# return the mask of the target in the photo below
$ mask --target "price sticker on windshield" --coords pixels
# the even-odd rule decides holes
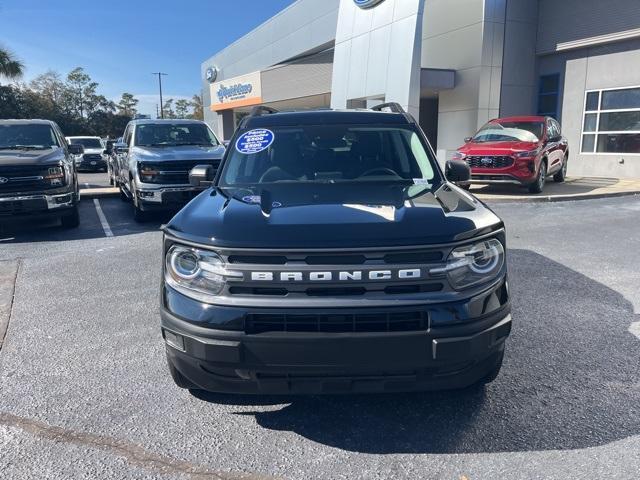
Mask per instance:
[[[273,132],[267,129],[255,129],[245,133],[238,138],[235,146],[237,151],[242,154],[255,154],[265,150],[273,144],[275,137]]]

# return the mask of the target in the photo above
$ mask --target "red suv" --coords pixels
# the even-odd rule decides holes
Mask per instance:
[[[472,175],[470,183],[487,184],[514,184],[528,186],[530,193],[542,193],[547,177],[552,176],[556,182],[563,182],[566,175],[569,151],[567,141],[561,134],[561,127],[555,119],[548,117],[524,116],[504,118],[492,120],[486,124],[472,137],[465,139],[466,144],[454,153],[454,160],[464,160],[470,166]]]

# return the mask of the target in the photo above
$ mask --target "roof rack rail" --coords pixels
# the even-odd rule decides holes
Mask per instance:
[[[389,102],[387,103],[383,103],[378,105],[371,108],[371,110],[380,112],[384,110],[385,109],[387,109],[394,113],[400,113],[404,114],[406,113],[404,109],[403,109],[401,105],[395,102]]]
[[[256,117],[264,115],[279,113],[279,111],[270,107],[259,105],[257,106],[253,107],[250,112],[249,117]]]

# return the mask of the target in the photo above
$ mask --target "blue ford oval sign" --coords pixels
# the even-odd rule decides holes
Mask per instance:
[[[366,9],[371,8],[385,0],[353,0],[355,4],[361,8]]]
[[[218,72],[216,67],[214,66],[213,66],[206,69],[206,78],[210,83],[214,83],[216,81]]]

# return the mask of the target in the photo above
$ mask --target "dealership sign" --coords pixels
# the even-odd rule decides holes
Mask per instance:
[[[216,81],[218,73],[217,67],[213,66],[208,68],[207,69],[205,73],[206,78],[209,83],[213,83]]]
[[[262,104],[261,79],[260,71],[249,74],[224,80],[211,84],[211,110],[216,111],[231,109],[246,106]]]
[[[371,8],[385,0],[353,0],[355,4],[361,8],[366,9]]]

